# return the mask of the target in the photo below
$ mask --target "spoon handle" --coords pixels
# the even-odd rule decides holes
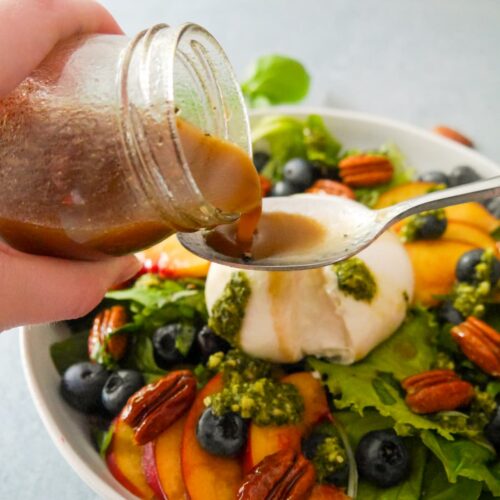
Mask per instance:
[[[496,196],[500,196],[500,176],[496,176],[491,178],[463,185],[441,190],[435,191],[428,194],[407,200],[386,208],[377,211],[377,219],[386,226],[411,215],[427,210],[435,209],[476,200],[491,198]]]

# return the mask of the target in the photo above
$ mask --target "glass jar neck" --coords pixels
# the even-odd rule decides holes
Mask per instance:
[[[179,119],[185,120],[206,133],[237,145],[250,155],[251,149],[248,118],[240,88],[227,58],[217,41],[205,29],[193,24],[185,24],[175,28],[160,24],[138,34],[122,53],[117,85],[119,104],[118,120],[125,159],[129,164],[138,182],[159,214],[180,230],[194,230],[230,222],[236,219],[240,214],[226,213],[213,206],[203,195],[193,176],[182,145],[177,124]]]

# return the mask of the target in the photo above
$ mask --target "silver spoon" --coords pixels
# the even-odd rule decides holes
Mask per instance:
[[[500,196],[500,175],[485,180],[437,191],[404,201],[384,209],[372,210],[356,202],[342,197],[326,195],[298,195],[287,197],[265,198],[263,202],[263,213],[275,211],[303,214],[311,217],[326,226],[327,236],[322,245],[300,252],[293,252],[257,260],[246,260],[227,256],[216,251],[205,243],[206,230],[192,233],[179,233],[178,238],[187,249],[205,259],[233,267],[270,271],[291,270],[302,270],[320,267],[344,260],[356,254],[375,240],[383,231],[396,222],[408,216],[427,210],[435,209],[466,202]]]

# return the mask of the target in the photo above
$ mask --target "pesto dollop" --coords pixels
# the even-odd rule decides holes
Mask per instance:
[[[209,369],[221,372],[224,380],[224,387],[222,391],[206,398],[204,402],[206,406],[211,406],[215,414],[220,415],[230,412],[234,412],[260,426],[292,424],[301,422],[304,409],[303,399],[295,386],[280,381],[276,378],[279,373],[276,366],[268,362],[256,359],[238,350],[231,350],[227,354],[217,353],[210,357],[207,365]]]
[[[339,289],[349,295],[353,296],[356,300],[370,302],[375,296],[377,289],[375,278],[364,262],[359,257],[352,257],[344,261],[332,265],[337,275]]]
[[[479,317],[483,317],[485,310],[485,306],[491,299],[495,290],[499,286],[492,286],[490,280],[493,265],[496,259],[493,249],[489,248],[484,251],[479,263],[475,267],[475,283],[460,282],[456,283],[451,293],[451,300],[453,307],[461,313],[464,318],[471,315]]]
[[[245,309],[251,293],[250,281],[244,272],[236,272],[231,275],[230,281],[226,285],[222,294],[213,305],[208,323],[210,328],[217,334],[227,340],[231,345],[238,345],[238,336],[241,328],[245,313]]]
[[[328,436],[318,446],[312,460],[319,482],[324,482],[330,476],[345,466],[347,458],[346,453],[343,447],[336,436]]]

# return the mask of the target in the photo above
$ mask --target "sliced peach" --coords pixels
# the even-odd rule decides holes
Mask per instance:
[[[138,258],[143,264],[143,272],[150,272],[157,273],[166,278],[192,277],[197,278],[201,278],[206,277],[210,263],[185,249],[180,243],[176,236],[174,235],[156,245],[150,248],[136,254]]]
[[[272,426],[265,426],[261,427],[254,424],[250,424],[244,467],[247,472],[265,457],[287,447],[300,450],[302,437],[310,431],[313,426],[330,415],[325,391],[320,382],[308,372],[300,372],[283,377],[283,382],[295,385],[302,396],[304,401],[304,414],[302,422],[294,425]]]
[[[205,408],[204,399],[211,394],[219,392],[223,389],[223,381],[221,375],[217,375],[209,381],[207,385],[199,392],[192,407],[188,414],[183,433],[181,455],[182,473],[185,485],[191,500],[233,500],[241,484],[243,476],[241,463],[240,459],[221,457],[206,452],[199,444],[196,435],[196,429],[198,421]]]
[[[478,228],[489,234],[496,230],[500,225],[500,221],[487,211],[485,207],[479,203],[475,202],[466,203],[447,207],[445,210],[448,221],[462,222]]]
[[[496,242],[489,234],[478,228],[462,222],[449,221],[446,229],[442,237],[443,239],[447,240],[460,242],[472,245],[478,248],[492,248],[496,251]]]
[[[384,208],[406,200],[412,198],[426,194],[433,188],[437,186],[435,183],[416,181],[400,185],[390,189],[387,191],[381,194],[375,206],[376,209]]]
[[[181,463],[181,446],[183,431],[187,416],[183,416],[168,428],[155,440],[149,443],[145,446],[143,458],[143,467],[146,477],[148,483],[155,493],[158,498],[164,500],[183,500],[187,498],[187,493],[182,476]]]
[[[455,269],[458,259],[466,252],[477,246],[460,242],[444,240],[431,240],[422,241],[417,241],[405,244],[405,247],[409,255],[413,267],[415,279],[415,302],[427,305],[435,305],[440,301],[434,296],[449,294],[455,280]]]
[[[348,500],[349,498],[343,490],[339,488],[332,485],[322,484],[316,484],[308,500]]]
[[[114,431],[111,443],[106,456],[106,462],[111,473],[120,483],[132,493],[142,499],[151,499],[155,497],[154,491],[149,486],[142,468],[143,447],[135,444],[133,429],[121,420],[116,419],[114,425]]]

